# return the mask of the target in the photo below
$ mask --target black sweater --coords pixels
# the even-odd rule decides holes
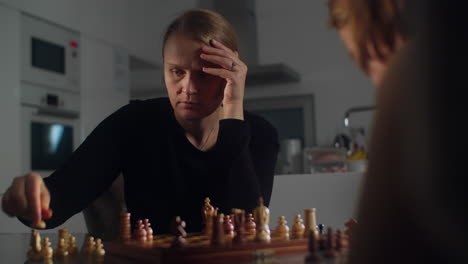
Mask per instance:
[[[240,208],[249,211],[253,209],[259,196],[263,196],[268,206],[272,190],[275,164],[279,147],[277,133],[274,127],[261,117],[245,112],[245,120],[228,119],[220,121],[218,138],[214,147],[208,151],[204,152],[197,149],[187,139],[184,131],[175,118],[173,110],[167,97],[142,101],[134,101],[115,112],[98,125],[62,167],[44,180],[51,194],[51,207],[54,211],[54,217],[47,222],[47,228],[56,227],[75,214],[82,211],[110,186],[119,174],[123,173],[127,209],[134,219],[148,218],[157,229],[158,233],[169,233],[170,220],[178,214],[186,222],[188,232],[201,231],[202,225],[201,209],[205,197],[210,197],[213,205],[219,208],[221,212],[229,213],[231,208]]]

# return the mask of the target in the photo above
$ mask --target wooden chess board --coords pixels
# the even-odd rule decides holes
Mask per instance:
[[[167,235],[163,235],[155,236],[152,242],[140,242],[133,240],[124,242],[118,241],[111,241],[106,243],[106,254],[115,257],[120,257],[133,260],[136,263],[152,263],[156,264],[163,263],[188,263],[192,264],[199,263],[236,263],[248,261],[254,263],[267,263],[274,258],[290,255],[299,256],[303,260],[307,252],[308,243],[308,239],[286,240],[280,240],[274,237],[269,243],[254,241],[251,235],[245,244],[233,244],[228,240],[224,246],[211,246],[208,238],[200,233],[194,233],[187,236],[187,246],[183,248],[171,248],[171,244],[175,236]],[[340,263],[334,261],[325,263]],[[344,256],[345,252],[339,254]]]

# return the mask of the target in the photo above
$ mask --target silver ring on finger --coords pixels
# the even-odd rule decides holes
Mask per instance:
[[[236,65],[237,67],[237,64],[233,61],[231,65],[231,72]]]

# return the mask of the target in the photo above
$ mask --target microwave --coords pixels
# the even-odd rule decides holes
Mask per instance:
[[[21,81],[45,87],[65,90],[69,92],[79,92],[80,84],[80,36],[77,32],[23,13],[21,17],[21,69]]]

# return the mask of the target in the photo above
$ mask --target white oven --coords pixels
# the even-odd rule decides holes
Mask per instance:
[[[79,33],[26,14],[22,14],[21,23],[21,40],[22,46],[21,51],[22,59],[21,57],[22,72],[21,77],[22,81],[51,88],[60,89],[75,92],[79,92],[80,86],[80,50]]]
[[[80,134],[80,99],[78,94],[58,91],[51,91],[45,88],[35,86],[23,83],[22,86],[21,103],[22,115],[22,156],[24,173],[33,171],[40,173],[43,177],[47,176],[62,165],[64,161],[70,157],[73,151],[77,148],[81,141]]]

